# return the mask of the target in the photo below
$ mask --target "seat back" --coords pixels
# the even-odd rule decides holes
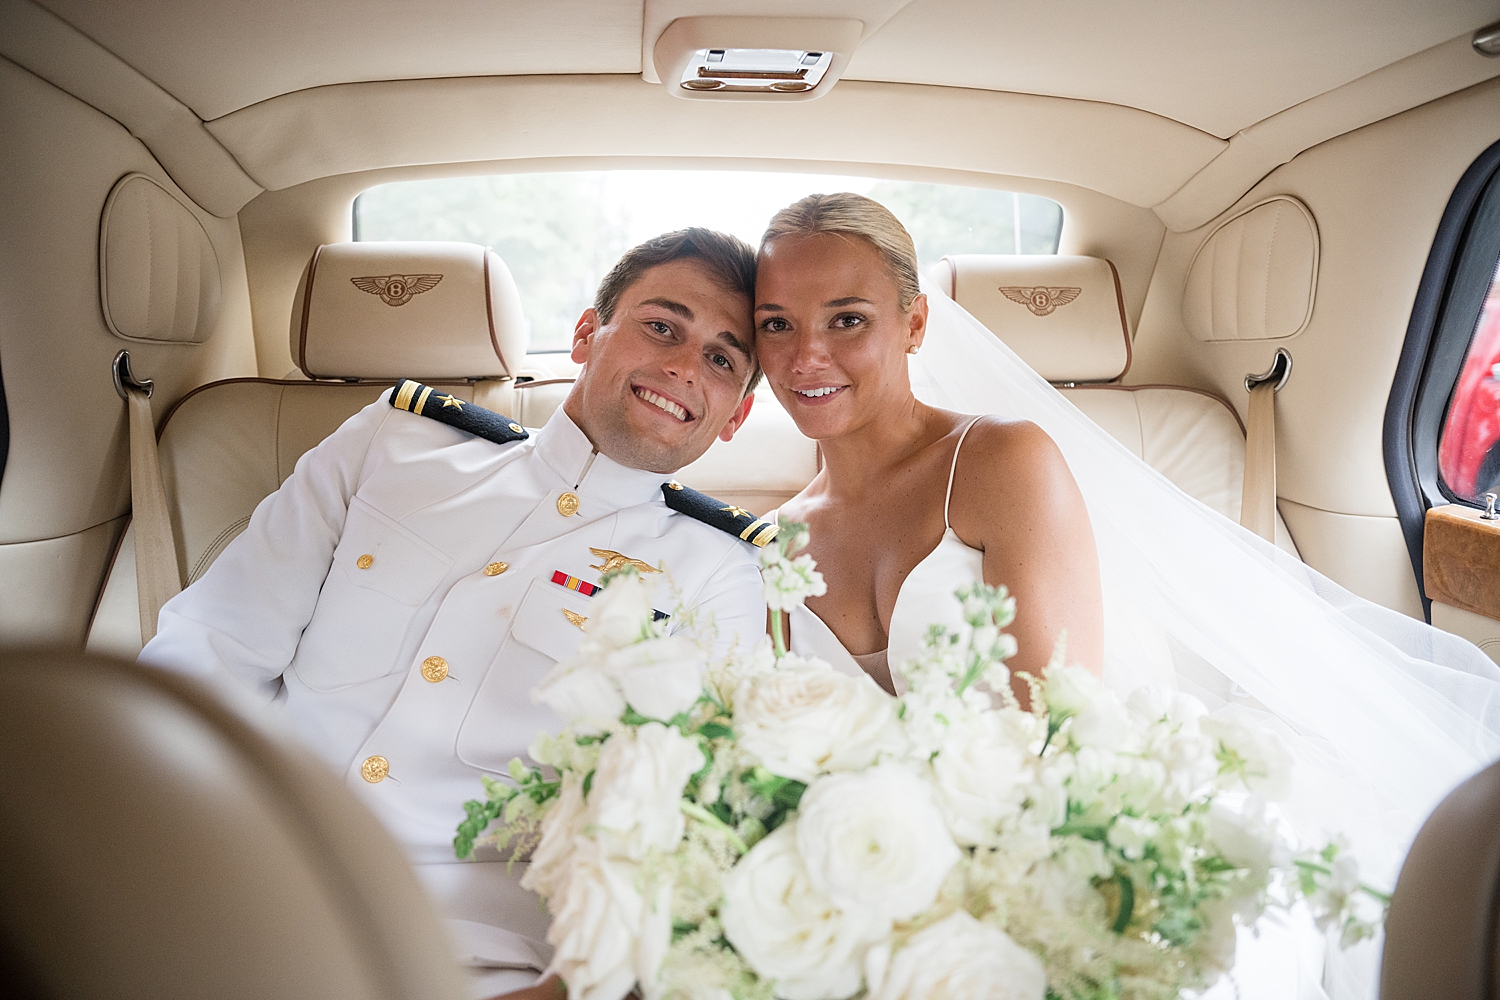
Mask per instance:
[[[956,255],[943,258],[932,275],[937,284],[1115,439],[1187,493],[1237,523],[1240,516],[1245,458],[1245,431],[1238,416],[1225,400],[1201,390],[1171,385],[1126,386],[1119,383],[1131,364],[1130,329],[1116,270],[1109,261],[1094,257],[1055,255]],[[1278,512],[1275,538],[1278,546],[1295,555],[1295,545]]]
[[[1500,764],[1493,764],[1458,787],[1432,813],[1417,836],[1403,864],[1386,919],[1380,990],[1381,1000],[1423,1000],[1440,997],[1456,1000],[1492,1000],[1500,995]]]
[[[159,457],[184,586],[196,581],[247,524],[256,506],[291,474],[299,458],[402,377],[418,378],[458,397],[500,411],[527,427],[541,427],[568,395],[572,379],[517,380],[525,350],[524,322],[515,288],[503,263],[491,252],[470,244],[354,243],[320,246],[305,269],[291,313],[291,353],[310,380],[235,379],[208,384],[185,396],[165,418],[159,436]],[[770,391],[762,387],[749,418],[730,443],[716,442],[703,457],[677,474],[681,482],[752,511],[765,512],[799,491],[816,473],[816,446],[802,436]],[[90,627],[86,648],[91,652],[134,658],[141,648],[132,527],[127,529],[107,575]]]
[[[0,655],[0,992],[6,995],[168,1000],[208,997],[361,1000],[458,1000],[465,991],[449,943],[403,855],[375,818],[320,764],[273,741],[186,679],[78,653],[8,651]]]

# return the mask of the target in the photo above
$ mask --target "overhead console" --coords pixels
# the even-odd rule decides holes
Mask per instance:
[[[734,17],[700,13],[707,5],[699,0],[647,0],[644,19],[642,65],[645,80],[665,85],[673,96],[691,100],[791,101],[816,99],[829,92],[843,73],[857,47],[910,0],[809,0],[793,4],[783,0],[761,0],[745,4]]]

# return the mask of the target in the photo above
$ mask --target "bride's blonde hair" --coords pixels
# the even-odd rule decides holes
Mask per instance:
[[[875,248],[886,264],[897,286],[899,307],[904,311],[909,309],[920,290],[918,261],[912,237],[892,212],[878,202],[858,194],[842,193],[808,195],[776,213],[770,221],[761,241],[762,247],[777,239],[788,236],[809,236],[824,233],[832,233],[864,239]]]

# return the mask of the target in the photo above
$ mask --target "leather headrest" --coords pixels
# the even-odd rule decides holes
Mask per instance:
[[[1120,378],[1130,366],[1131,349],[1129,328],[1118,276],[1111,261],[1089,256],[1041,255],[958,255],[942,258],[932,276],[945,291],[1049,382],[1105,382]]]
[[[488,378],[512,376],[521,368],[529,338],[518,292],[507,266],[493,251],[472,243],[435,242],[352,242],[322,245],[315,251],[305,269],[293,303],[289,340],[293,360],[309,378],[388,380],[405,377],[423,379]]]

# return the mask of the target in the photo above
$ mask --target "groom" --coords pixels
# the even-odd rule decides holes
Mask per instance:
[[[719,438],[728,441],[750,411],[758,370],[753,353],[754,251],[733,236],[692,228],[658,237],[627,252],[609,273],[576,326],[571,357],[584,366],[563,406],[534,434],[467,403],[437,406],[438,394],[407,380],[354,416],[298,462],[294,475],[258,506],[248,526],[200,580],[162,608],[158,633],[139,656],[147,664],[201,677],[228,695],[257,700],[279,714],[308,748],[333,767],[403,844],[475,970],[475,993],[489,995],[530,983],[546,964],[545,915],[503,862],[457,863],[451,845],[464,801],[480,794],[480,776],[502,773],[540,731],[560,730],[562,722],[528,697],[534,685],[578,647],[599,573],[623,559],[658,569],[657,607],[695,604],[719,645],[759,638],[766,620],[754,550],[741,536],[766,541],[770,530],[667,480]]]

